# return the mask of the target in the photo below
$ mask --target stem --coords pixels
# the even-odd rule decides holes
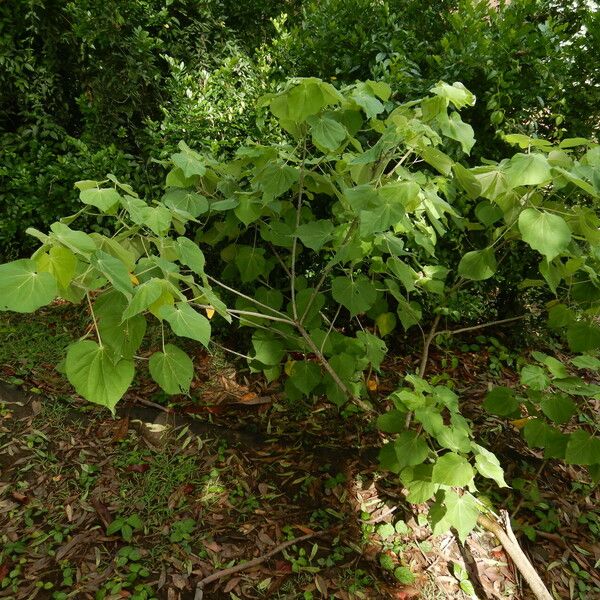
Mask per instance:
[[[252,360],[252,357],[249,356],[230,349],[217,343],[212,340],[211,339],[211,343],[222,350],[230,353],[234,355],[248,360]]]
[[[303,196],[303,185],[305,172],[306,144],[306,138],[303,139],[303,148],[301,169],[298,183],[299,187],[296,211],[296,218],[291,255],[291,271],[290,275],[291,281],[291,300],[293,317],[296,322],[298,318],[297,311],[295,288],[296,268],[296,259],[298,235],[297,233],[300,225]]]
[[[315,537],[321,536],[323,533],[315,532],[285,542],[277,546],[267,553],[252,560],[238,564],[232,567],[220,570],[198,581],[194,598],[194,600],[203,600],[203,588],[209,584],[222,578],[256,566],[261,564],[290,546]]]
[[[89,292],[86,292],[86,296],[93,321],[94,326],[98,340],[99,347],[102,348],[103,346],[102,340],[100,334],[96,318],[91,301],[89,294]]]
[[[285,323],[293,326],[294,322],[288,318],[282,318],[251,311],[240,310],[228,309],[229,313],[237,315],[244,315],[262,318],[274,321]]]
[[[473,331],[492,326],[520,320],[528,316],[524,314],[519,316],[494,321],[478,325],[451,330],[442,330],[435,333],[434,336],[445,334],[456,334],[466,332]]]
[[[329,274],[335,264],[334,260],[335,256],[329,262],[324,269],[320,279],[315,288],[300,319],[300,323],[302,323],[306,317],[315,299]],[[351,222],[347,233],[339,249],[336,254],[347,245],[354,230],[358,222],[358,216]]]
[[[301,323],[297,321],[296,326],[299,332],[305,340],[310,349],[317,357],[320,362],[341,391],[345,394],[347,398],[366,412],[373,412],[373,409],[369,405],[359,398],[355,397],[350,391],[344,382],[343,382],[319,349],[314,342]]]
[[[535,597],[539,600],[554,600],[542,580],[521,548],[514,534],[510,525],[510,519],[506,511],[502,511],[502,519],[504,527],[494,519],[484,515],[478,516],[478,524],[495,535],[501,543],[507,553],[511,558],[517,568],[529,585]]]
[[[240,292],[237,290],[228,286],[209,275],[206,275],[208,279],[221,287],[261,307],[283,317],[288,317],[285,314],[264,304],[257,300]]]

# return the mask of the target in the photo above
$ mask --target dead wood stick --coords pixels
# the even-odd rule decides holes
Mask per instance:
[[[265,554],[249,561],[218,571],[204,578],[197,583],[194,600],[203,600],[203,590],[205,586],[224,577],[240,572],[261,564],[290,546],[315,537],[321,536],[325,532],[315,532],[284,542]]]
[[[554,600],[544,583],[521,548],[514,534],[510,525],[510,517],[506,511],[501,511],[503,523],[502,525],[494,519],[484,515],[480,515],[478,519],[479,525],[494,534],[501,543],[507,553],[511,558],[517,568],[529,585],[532,592],[538,600]]]

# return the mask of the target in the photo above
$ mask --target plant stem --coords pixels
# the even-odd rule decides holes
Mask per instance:
[[[100,334],[96,318],[91,301],[89,294],[89,292],[86,292],[86,296],[88,303],[88,304],[93,321],[94,326],[98,340],[99,347],[102,348],[103,346],[102,340]]]
[[[263,308],[283,317],[288,317],[285,314],[264,304],[257,300],[235,289],[230,287],[209,275],[207,275],[207,278],[214,283],[227,290]]]
[[[297,203],[296,208],[296,219],[292,245],[291,258],[291,270],[290,274],[291,286],[291,293],[292,313],[295,321],[298,319],[297,310],[295,289],[296,267],[296,259],[298,235],[298,229],[300,225],[303,196],[303,188],[305,172],[306,146],[306,138],[304,138],[303,143],[302,161],[298,185],[299,186]]]
[[[513,322],[525,318],[527,315],[524,314],[519,316],[493,321],[478,325],[451,330],[442,330],[435,333],[434,336],[446,334],[456,334],[466,332],[473,331],[485,328],[496,325],[500,325],[506,323]]]
[[[228,309],[227,312],[232,314],[239,315],[244,315],[262,318],[273,321],[285,323],[293,326],[294,322],[288,318],[282,318],[261,313],[250,311],[240,310]]]
[[[373,412],[373,409],[369,405],[359,398],[355,397],[350,391],[344,382],[343,382],[319,349],[314,342],[301,323],[297,322],[296,326],[299,332],[305,340],[310,349],[317,357],[320,362],[331,377],[338,387],[350,401],[366,412]]]

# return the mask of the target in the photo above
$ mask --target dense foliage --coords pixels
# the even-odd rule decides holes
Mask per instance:
[[[450,155],[468,155],[475,144],[473,128],[461,119],[460,110],[473,104],[476,98],[461,84],[438,83],[425,98],[395,105],[388,84],[368,81],[337,89],[317,78],[291,80],[281,91],[261,98],[287,141],[271,145],[253,144],[239,147],[232,159],[224,161],[181,144],[173,156],[162,199],[148,202],[115,178],[77,182],[84,213],[99,215],[114,223],[113,236],[75,230],[73,216],[54,223],[49,234],[29,230],[42,244],[32,257],[0,266],[0,309],[29,313],[57,298],[88,304],[93,334],[71,345],[66,358],[66,374],[79,395],[113,410],[132,382],[148,319],[155,319],[174,334],[211,345],[211,320],[237,321],[251,332],[247,359],[252,370],[262,371],[269,380],[284,378],[286,394],[291,400],[323,394],[347,412],[372,410],[367,391],[368,372],[379,370],[388,349],[383,339],[399,327],[408,330],[433,317],[432,336],[460,290],[473,283],[492,279],[508,250],[526,248],[537,255],[539,275],[520,284],[548,288],[551,298],[546,304],[549,327],[565,337],[571,350],[578,354],[570,366],[540,352],[534,356],[539,363],[521,369],[522,392],[496,387],[485,400],[489,412],[523,421],[525,439],[534,447],[543,447],[546,456],[589,467],[593,479],[600,477],[600,440],[581,427],[558,429],[585,412],[584,401],[600,391],[573,371],[597,367],[600,330],[594,319],[600,303],[599,210],[600,146],[581,138],[564,139],[559,145],[515,133],[505,139],[520,150],[509,158],[468,169]],[[382,466],[399,475],[413,503],[435,499],[430,514],[436,533],[455,526],[463,539],[476,523],[480,504],[472,493],[458,494],[455,488],[473,491],[476,473],[506,485],[498,458],[475,441],[452,388],[426,380],[427,341],[421,366],[391,398],[394,409],[378,417],[379,428],[397,437],[381,450]],[[181,347],[163,341],[162,348],[149,357],[149,373],[167,394],[187,393],[193,376],[193,361]],[[438,240],[455,234],[473,245],[470,251],[437,256]]]
[[[36,0],[4,3],[0,7],[0,129],[3,157],[0,176],[0,254],[7,258],[26,254],[32,247],[24,233],[28,225],[44,228],[78,201],[72,184],[82,177],[96,179],[109,171],[147,195],[158,189],[165,173],[155,160],[167,158],[182,137],[197,147],[229,154],[248,138],[271,143],[277,133],[265,126],[254,108],[258,97],[289,76],[318,76],[339,86],[370,78],[389,83],[395,102],[425,95],[437,81],[461,81],[479,100],[465,115],[478,133],[474,157],[499,159],[510,150],[495,133],[521,133],[556,140],[568,137],[597,135],[599,117],[595,100],[600,82],[596,57],[600,44],[599,13],[585,1],[527,0],[493,6],[488,1],[452,0],[425,5],[415,0],[396,0],[350,3],[334,0],[232,2],[228,0],[134,0],[111,0],[105,3]]]

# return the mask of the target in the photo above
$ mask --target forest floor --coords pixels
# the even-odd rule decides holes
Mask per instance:
[[[355,414],[345,414],[322,398],[314,404],[289,404],[277,383],[267,386],[244,366],[195,348],[196,374],[190,397],[171,398],[170,411],[165,413],[166,397],[143,372],[120,406],[117,417],[74,396],[64,377],[56,370],[78,325],[78,316],[61,308],[30,316],[3,315],[0,326],[0,456],[0,599],[195,599],[361,599],[530,598],[529,592],[497,540],[484,530],[475,530],[463,546],[451,533],[433,538],[423,511],[405,502],[400,484],[377,469],[377,449],[384,439],[372,424]],[[519,542],[556,598],[600,599],[600,528],[599,491],[587,484],[583,471],[554,461],[546,461],[526,447],[510,423],[488,417],[479,407],[489,384],[517,380],[511,366],[517,359],[495,338],[464,340],[449,353],[434,347],[431,353],[431,374],[453,382],[461,397],[461,409],[505,467],[509,489],[483,489],[495,506],[510,511]],[[374,404],[383,412],[387,396],[418,360],[418,353],[389,359],[372,386]],[[255,565],[224,574],[198,592],[197,583],[210,575],[256,558]]]

